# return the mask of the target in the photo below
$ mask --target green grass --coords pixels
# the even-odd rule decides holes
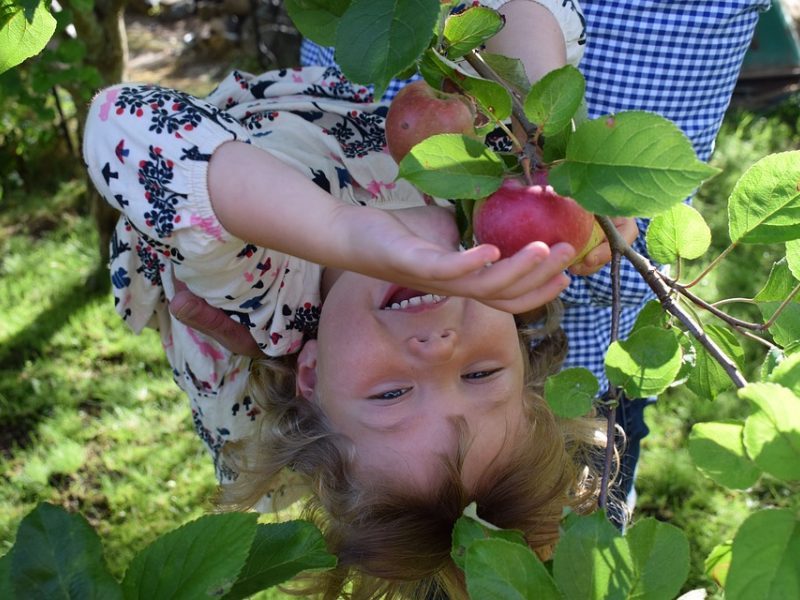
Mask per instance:
[[[97,274],[98,252],[93,225],[82,204],[83,182],[70,180],[51,190],[25,194],[6,192],[0,215],[0,556],[11,547],[19,521],[39,501],[50,501],[84,514],[102,537],[111,571],[119,578],[135,553],[160,534],[210,510],[215,486],[212,466],[193,430],[186,402],[172,380],[156,333],[149,330],[135,337],[114,312],[111,297],[103,285],[107,274]],[[683,389],[665,394],[647,414],[652,433],[644,442],[638,489],[640,493],[638,516],[651,515],[682,527],[691,538],[692,566],[686,589],[703,586],[715,593],[715,586],[703,575],[702,562],[714,544],[730,538],[744,517],[758,506],[797,504],[797,491],[765,480],[747,492],[731,492],[713,484],[694,468],[686,450],[686,438],[692,423],[701,420],[742,417],[747,408],[731,393],[711,402],[699,400]],[[726,122],[713,162],[727,171],[702,189],[696,203],[714,231],[716,253],[727,245],[725,202],[736,177],[749,165],[770,152],[786,149],[798,138],[798,102],[796,98],[768,116],[733,113]],[[760,247],[741,248],[699,287],[705,298],[752,295],[764,281],[774,254]],[[756,368],[763,349],[748,343],[748,370]],[[280,597],[273,591],[260,598]]]

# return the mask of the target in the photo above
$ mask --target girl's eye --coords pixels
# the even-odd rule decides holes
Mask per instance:
[[[408,392],[412,388],[401,388],[397,389],[391,390],[370,396],[369,399],[378,400],[389,400],[398,398],[402,396]]]
[[[477,371],[465,374],[463,378],[472,380],[473,379],[482,379],[490,376],[502,370],[500,367],[495,369]]]

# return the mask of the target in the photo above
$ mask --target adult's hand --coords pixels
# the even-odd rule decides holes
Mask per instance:
[[[587,254],[582,262],[570,267],[569,270],[572,274],[582,276],[588,276],[598,271],[607,263],[611,260],[611,250],[608,241],[604,239],[605,240]],[[612,221],[623,238],[630,244],[636,240],[640,233],[635,219],[628,217],[614,217]]]
[[[264,356],[247,327],[235,321],[220,309],[210,305],[203,299],[191,292],[183,282],[174,279],[176,292],[169,304],[170,313],[184,324],[211,337],[233,353],[256,358]]]

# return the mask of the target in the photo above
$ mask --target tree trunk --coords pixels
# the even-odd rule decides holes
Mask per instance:
[[[87,52],[84,61],[86,65],[96,67],[101,77],[103,87],[125,80],[128,58],[128,49],[124,18],[124,11],[127,0],[95,0],[91,11],[80,11],[71,0],[62,0],[61,4],[73,11],[73,21],[79,38],[85,43]],[[110,239],[119,216],[118,212],[103,200],[94,188],[87,174],[87,200],[99,234],[100,269],[104,269],[108,262]],[[79,143],[82,143],[82,136],[86,121],[89,102],[97,90],[89,90],[75,86],[65,86],[72,96],[75,102],[79,136]]]

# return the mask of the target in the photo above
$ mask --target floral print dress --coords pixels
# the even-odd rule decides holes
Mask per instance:
[[[259,76],[234,71],[204,100],[173,90],[151,85],[122,84],[103,90],[92,102],[84,139],[84,156],[90,175],[101,195],[122,214],[112,241],[110,267],[116,311],[137,334],[146,326],[157,327],[176,382],[189,395],[195,428],[213,456],[219,481],[228,482],[237,476],[219,457],[224,443],[255,433],[262,414],[246,393],[250,358],[235,355],[212,339],[174,319],[167,310],[177,280],[240,323],[246,325],[266,355],[279,356],[298,352],[304,340],[315,332],[320,312],[320,265],[239,240],[224,229],[213,213],[206,181],[209,159],[216,148],[229,140],[245,141],[263,148],[343,202],[392,209],[425,204],[423,196],[407,182],[396,180],[397,166],[386,151],[383,124],[388,106],[372,103],[368,89],[349,83],[335,67],[272,71]],[[276,180],[269,194],[280,193],[281,182]]]

